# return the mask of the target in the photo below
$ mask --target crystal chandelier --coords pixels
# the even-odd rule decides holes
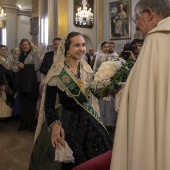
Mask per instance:
[[[76,16],[75,19],[77,25],[79,22],[79,25],[89,25],[91,21],[92,23],[93,21],[93,14],[91,13],[91,9],[90,7],[87,11],[87,0],[82,0],[83,10],[80,6],[77,10]]]
[[[0,20],[6,20],[6,12],[5,14],[4,9],[2,9],[1,5],[0,7]]]

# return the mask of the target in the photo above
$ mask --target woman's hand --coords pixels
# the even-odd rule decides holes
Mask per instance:
[[[51,136],[51,140],[53,147],[56,147],[61,148],[61,144],[64,148],[64,140],[63,140],[65,137],[64,129],[58,124],[57,123],[52,126]]]
[[[23,69],[24,68],[24,64],[22,62],[18,62],[17,65],[18,70],[19,69]]]

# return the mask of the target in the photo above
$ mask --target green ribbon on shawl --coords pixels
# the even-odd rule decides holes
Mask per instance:
[[[76,83],[75,81],[69,74],[65,69],[64,67],[63,69],[59,75],[57,77],[63,85],[64,85],[65,89],[69,90],[69,91],[71,94],[71,96],[76,102],[78,104],[91,115],[106,129],[105,126],[104,126],[100,116],[94,109],[90,104],[81,90],[80,86],[77,81]]]

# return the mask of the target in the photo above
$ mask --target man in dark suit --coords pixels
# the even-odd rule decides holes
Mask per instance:
[[[85,61],[90,65],[91,62],[94,56],[94,52],[93,48],[89,48],[89,53],[86,53],[85,56]]]
[[[53,41],[53,45],[52,43],[54,51],[52,51],[45,53],[45,55],[41,64],[40,68],[40,72],[45,75],[47,75],[48,71],[53,63],[55,54],[57,53],[58,47],[61,40],[61,38],[57,37],[59,38],[55,38]]]

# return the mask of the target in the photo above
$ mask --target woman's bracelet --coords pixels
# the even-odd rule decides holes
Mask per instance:
[[[48,132],[51,132],[51,130],[54,124],[59,124],[62,128],[62,122],[59,120],[55,120],[55,121],[51,123],[48,129]]]

